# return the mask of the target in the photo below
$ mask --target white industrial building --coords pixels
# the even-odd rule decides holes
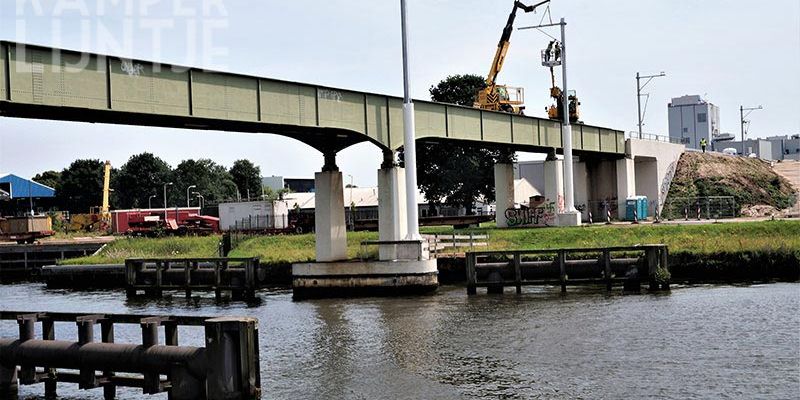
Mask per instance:
[[[738,141],[718,142],[716,151],[721,151],[727,148],[735,149],[738,155],[747,156],[754,155],[759,158],[772,161],[783,160],[800,160],[800,135],[784,135],[764,138],[749,139],[745,141]]]
[[[720,134],[719,108],[711,103],[704,100],[698,95],[686,95],[672,99],[668,106],[669,136],[689,148],[700,149],[700,140],[705,138],[710,150],[714,139]]]

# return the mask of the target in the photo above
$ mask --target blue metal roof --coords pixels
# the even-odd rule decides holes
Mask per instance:
[[[0,176],[0,190],[3,190],[9,193],[11,199],[23,198],[33,197],[37,197],[41,198],[46,197],[55,197],[55,189],[45,185],[11,174]]]

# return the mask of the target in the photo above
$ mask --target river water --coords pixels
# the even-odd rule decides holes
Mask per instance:
[[[434,295],[419,297],[321,300],[293,302],[289,292],[262,292],[260,305],[250,306],[235,302],[217,304],[211,296],[186,300],[181,295],[156,301],[127,301],[122,291],[77,292],[45,289],[41,284],[0,285],[0,310],[40,310],[97,313],[102,312],[202,315],[245,315],[259,317],[263,399],[455,399],[506,398],[589,399],[656,398],[671,399],[704,398],[788,399],[800,397],[800,283],[745,286],[698,286],[677,288],[668,294],[626,296],[590,290],[573,291],[563,296],[555,289],[529,288],[522,294],[467,296],[463,287],[443,287]],[[80,391],[72,384],[59,384],[61,398],[102,398],[102,390]],[[202,346],[202,328],[189,328],[180,332],[181,344]],[[125,329],[115,328],[118,341],[138,341],[139,327],[133,324]],[[75,340],[74,324],[57,324],[56,338]],[[41,398],[43,385],[21,387],[21,398]],[[1,321],[0,336],[17,336],[16,322]],[[119,398],[144,398],[137,389],[118,390]]]

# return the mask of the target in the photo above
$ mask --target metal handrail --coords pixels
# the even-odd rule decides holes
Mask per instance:
[[[640,138],[640,133],[630,131],[626,133],[626,139],[636,139],[656,141],[671,143],[676,144],[682,144],[680,138],[674,138],[670,136],[664,135],[655,134],[647,133],[642,133]]]

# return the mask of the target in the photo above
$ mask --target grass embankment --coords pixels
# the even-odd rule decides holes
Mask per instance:
[[[739,209],[758,205],[774,207],[779,210],[792,206],[795,200],[794,191],[789,181],[775,172],[768,162],[756,158],[742,157],[735,157],[712,153],[686,152],[681,155],[666,199],[703,197],[708,196],[733,196]]]
[[[649,224],[645,225],[597,225],[578,228],[510,229],[482,228],[463,231],[490,235],[487,250],[530,249],[624,246],[642,244],[662,243],[668,245],[671,252],[687,252],[699,254],[710,254],[723,252],[781,250],[792,250],[800,252],[800,221],[779,221],[706,224],[698,225]],[[441,229],[430,232],[447,234],[453,230]]]
[[[577,228],[500,229],[489,227],[461,230],[457,233],[489,234],[488,245],[479,249],[495,250],[622,246],[649,243],[663,243],[668,245],[671,253],[688,253],[702,255],[742,252],[795,252],[800,258],[800,221],[780,221],[773,221],[688,225],[617,225],[611,226],[599,225]],[[216,257],[219,236],[202,237],[120,238],[109,244],[95,256],[66,260],[69,264],[122,263],[125,258],[140,257]],[[263,263],[285,263],[313,261],[315,251],[313,234],[278,236],[259,236],[244,240],[230,253],[231,257],[259,257]],[[350,232],[348,236],[348,255],[352,258],[357,258],[361,251],[360,241],[377,239],[377,232]],[[450,228],[423,228],[423,233],[449,234],[454,231]]]
[[[194,257],[214,257],[218,255],[219,236],[208,236],[206,237],[175,237],[153,238],[118,238],[101,249],[97,255],[64,260],[62,264],[122,264],[128,258],[161,258],[166,257],[171,258]]]

